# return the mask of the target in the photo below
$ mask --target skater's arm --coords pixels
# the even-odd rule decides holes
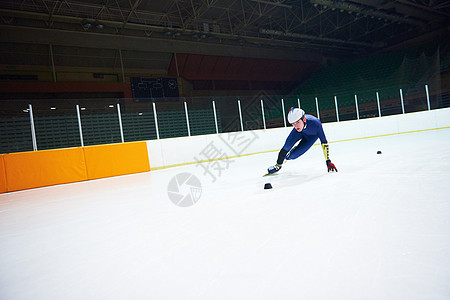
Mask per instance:
[[[331,161],[329,157],[329,148],[328,143],[323,143],[321,144],[322,146],[326,162],[327,168],[328,168],[328,172],[332,172],[336,171],[336,172],[338,171],[336,167]]]
[[[323,143],[321,144],[325,158],[325,160],[329,160],[329,148],[328,143]]]
[[[323,130],[323,128],[321,124],[319,124],[319,127],[317,132],[317,136],[318,136],[321,143],[322,144],[327,144],[328,142],[326,138],[325,134]]]

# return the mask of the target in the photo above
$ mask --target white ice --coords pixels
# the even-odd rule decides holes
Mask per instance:
[[[314,146],[303,157],[285,164],[279,174],[268,178],[261,176],[276,159],[276,152],[248,156],[203,166],[210,168],[211,174],[197,164],[145,173],[9,193],[0,195],[0,299],[78,299],[381,299],[450,299],[450,128],[437,130],[334,143],[330,143],[330,156],[340,172],[327,174],[321,146]],[[168,184],[175,176],[182,173],[191,173],[201,181],[202,189],[198,202],[190,207],[179,207],[169,199]],[[273,189],[263,190],[264,183],[272,183]],[[189,189],[181,188],[179,193],[188,193]]]

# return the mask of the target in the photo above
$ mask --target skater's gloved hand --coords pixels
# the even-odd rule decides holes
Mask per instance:
[[[281,169],[282,165],[283,164],[278,164],[279,163],[275,164],[275,165],[268,168],[268,173],[271,174],[278,172]]]
[[[338,172],[337,168],[336,167],[331,161],[332,160],[326,160],[327,168],[328,168],[328,172],[330,172],[331,170],[331,172],[335,171]]]

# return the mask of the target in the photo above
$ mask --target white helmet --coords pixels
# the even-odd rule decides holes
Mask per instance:
[[[302,118],[305,114],[305,113],[302,109],[298,108],[293,108],[291,107],[288,113],[288,117],[287,115],[288,121],[291,125],[292,124],[296,122]]]

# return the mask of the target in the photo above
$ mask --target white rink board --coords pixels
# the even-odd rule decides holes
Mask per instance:
[[[147,141],[147,146],[149,153],[150,168],[158,168],[191,163],[208,159],[208,155],[202,155],[213,147],[226,157],[234,157],[242,155],[280,150],[292,127],[286,128],[280,128],[229,133],[214,134],[201,136],[185,137]],[[322,124],[329,143],[346,140],[378,136],[446,127],[450,126],[450,108],[436,110],[373,118]],[[247,143],[248,147],[243,147]]]

